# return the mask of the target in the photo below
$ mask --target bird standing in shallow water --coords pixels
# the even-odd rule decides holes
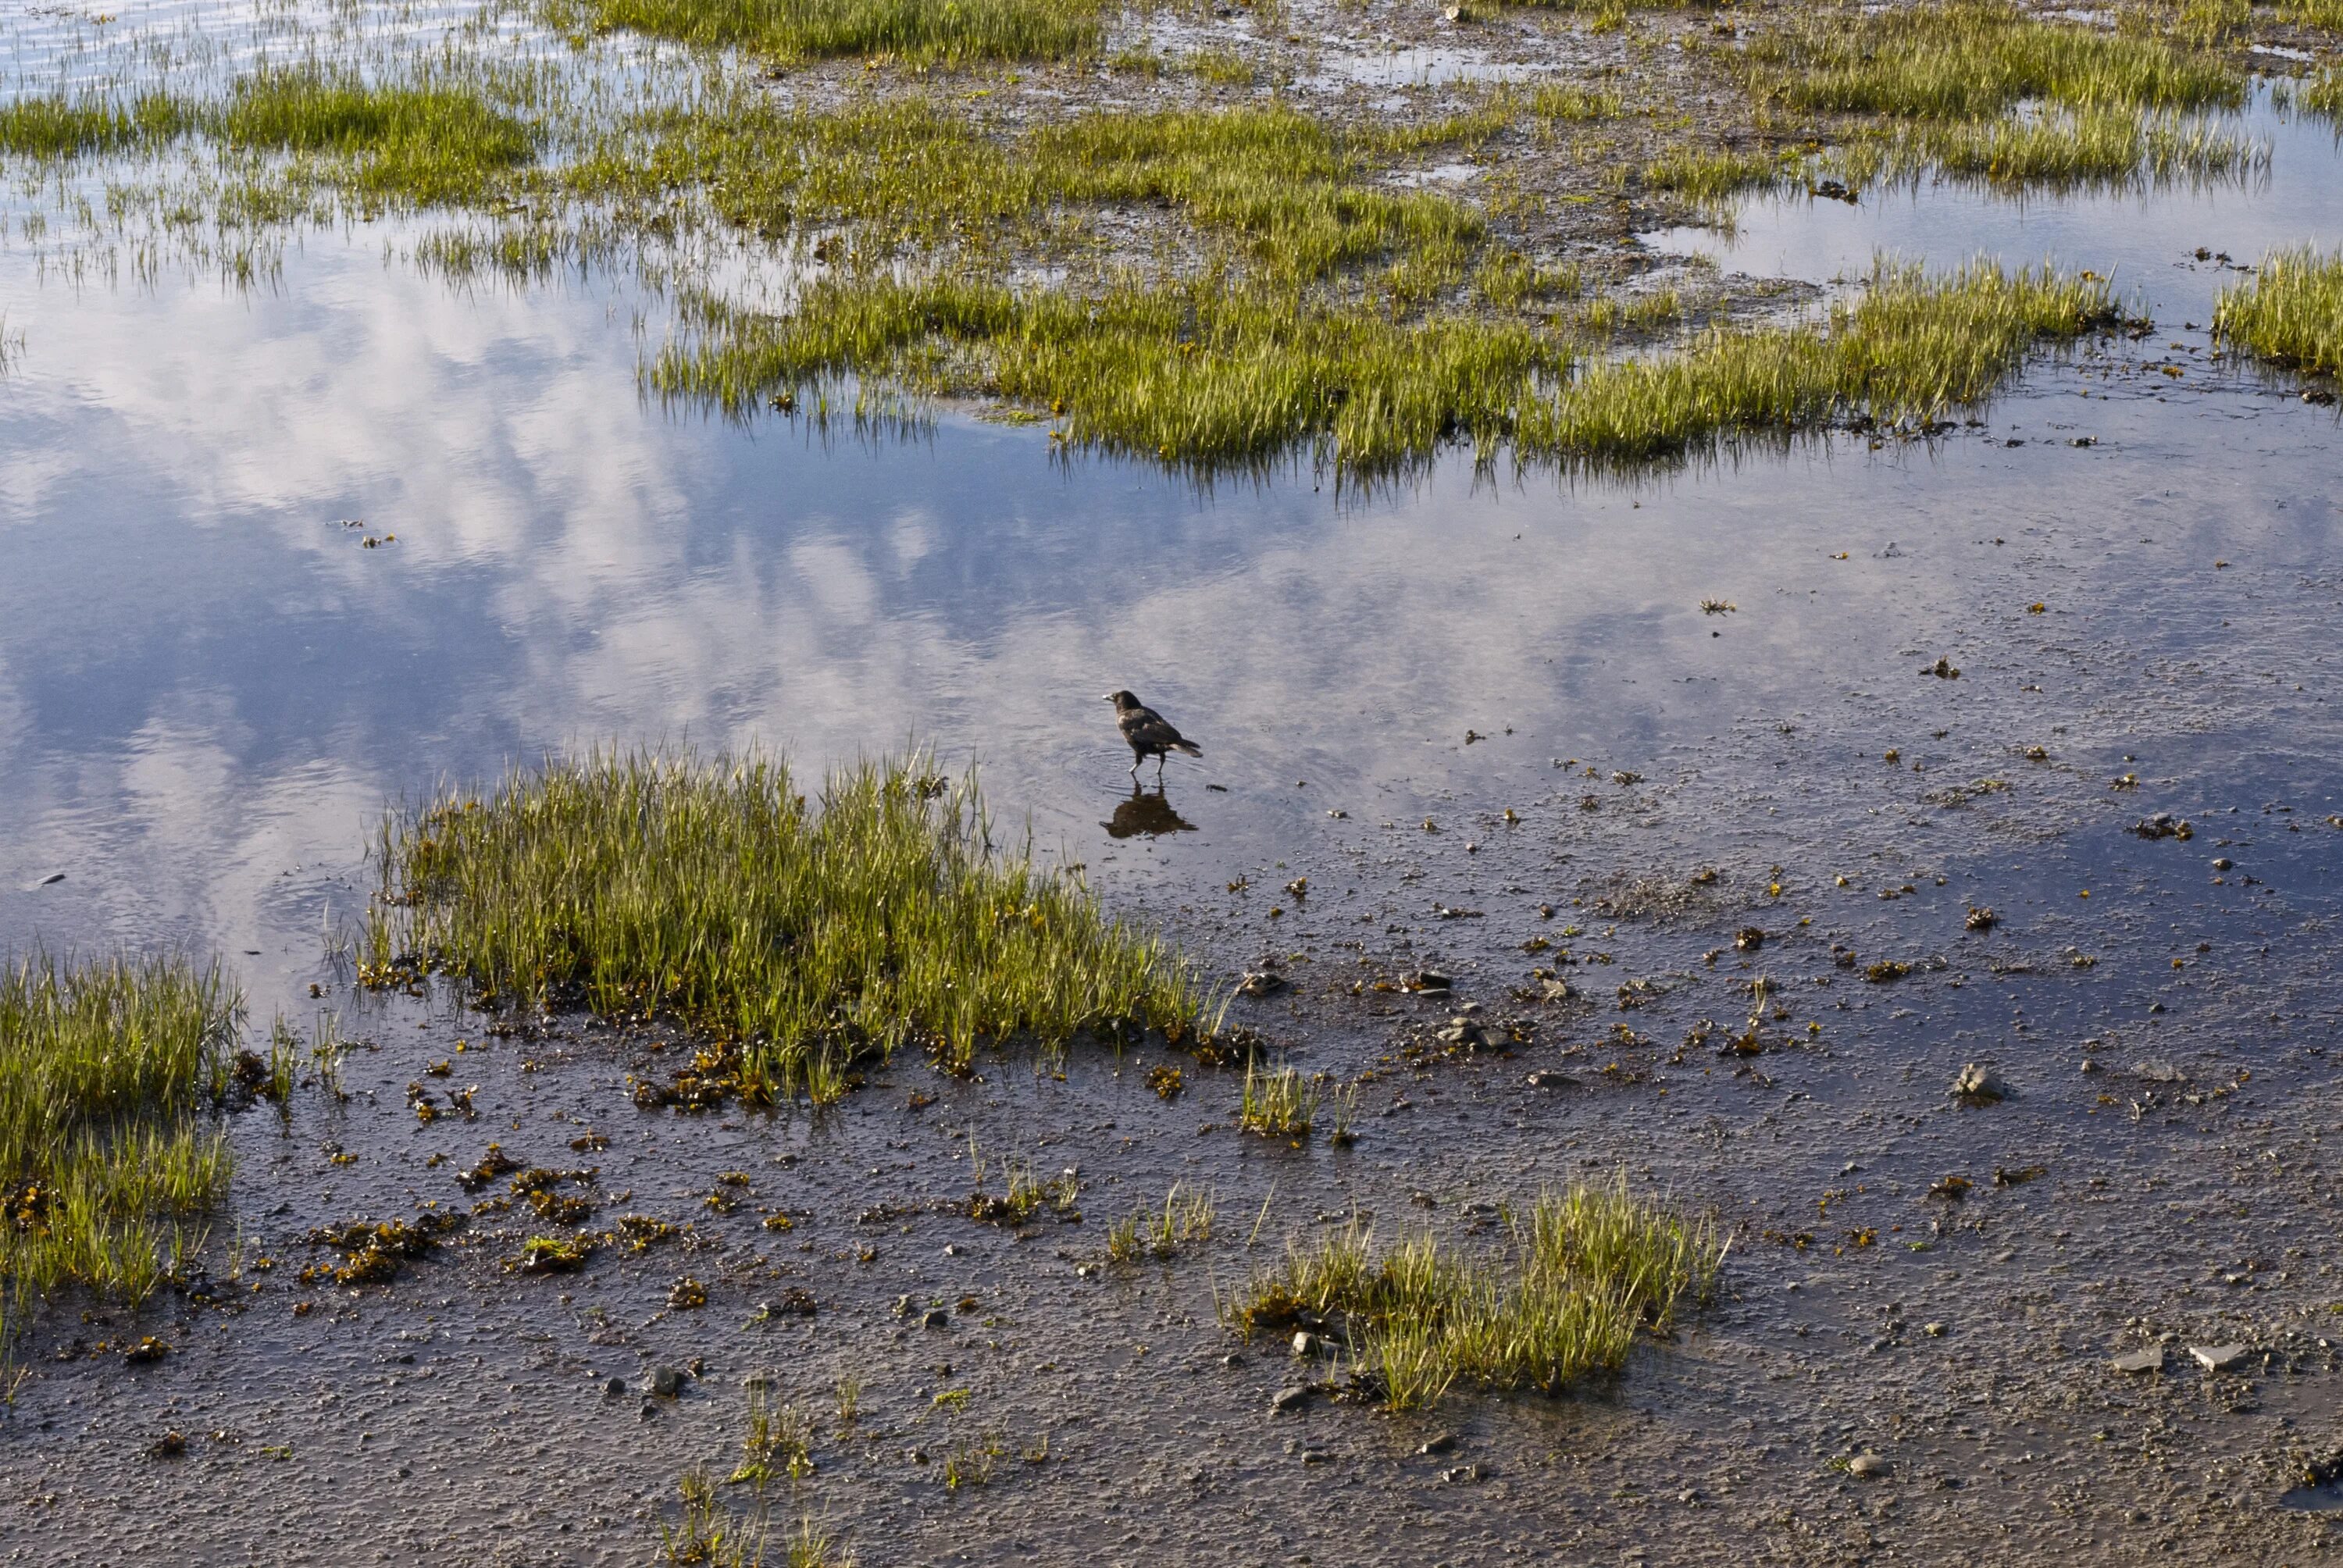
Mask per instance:
[[[1104,699],[1115,705],[1118,729],[1135,752],[1131,772],[1135,779],[1142,760],[1151,756],[1158,759],[1160,782],[1167,755],[1175,750],[1201,759],[1202,751],[1152,709],[1141,703],[1133,693],[1126,689],[1107,694]]]

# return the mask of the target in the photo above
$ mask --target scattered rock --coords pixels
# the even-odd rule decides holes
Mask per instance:
[[[1308,1400],[1312,1391],[1305,1385],[1289,1385],[1277,1391],[1272,1397],[1271,1407],[1273,1413],[1295,1409]]]
[[[1988,1068],[1979,1063],[1972,1062],[1965,1065],[1949,1091],[1952,1097],[1967,1105],[1980,1106],[1996,1103],[2010,1097],[2009,1087]]]
[[[1266,997],[1284,989],[1287,983],[1282,977],[1272,971],[1246,971],[1237,988],[1240,993],[1252,998]]]
[[[2113,1357],[2110,1363],[2116,1371],[2128,1374],[2147,1374],[2160,1373],[2165,1367],[2165,1353],[2161,1346],[2148,1346]]]
[[[673,1398],[679,1396],[689,1380],[689,1375],[684,1369],[669,1365],[661,1365],[654,1368],[649,1375],[649,1385],[651,1392],[658,1397]]]
[[[1468,1050],[1477,1050],[1489,1042],[1486,1029],[1471,1017],[1461,1014],[1451,1019],[1446,1025],[1435,1031],[1435,1038],[1444,1043],[1461,1047]]]
[[[125,1352],[125,1362],[131,1364],[145,1364],[160,1361],[171,1352],[172,1348],[167,1342],[154,1336],[146,1336]]]
[[[2189,1347],[2189,1354],[2206,1372],[2217,1373],[2239,1368],[2249,1358],[2248,1347],[2242,1343],[2228,1343],[2212,1346],[2194,1345]]]
[[[1528,1073],[1526,1081],[1531,1087],[1544,1089],[1562,1088],[1574,1084],[1578,1081],[1573,1075],[1559,1070],[1549,1069],[1540,1069]]]
[[[2132,831],[2144,839],[2157,839],[2169,838],[2186,840],[2193,838],[2193,828],[2187,820],[2175,818],[2170,812],[2158,812],[2136,823]]]
[[[1848,1473],[1860,1478],[1884,1478],[1893,1473],[1893,1463],[1885,1458],[1873,1452],[1866,1451],[1853,1457],[1846,1465]]]
[[[2186,1082],[2186,1075],[2177,1066],[2167,1060],[2148,1060],[2135,1064],[2135,1070],[2138,1076],[2151,1082],[2168,1083]]]
[[[627,1386],[623,1379],[616,1376],[607,1379],[603,1385],[603,1392],[606,1398],[620,1398],[627,1392]]]
[[[1453,978],[1443,973],[1428,970],[1403,975],[1400,983],[1408,990],[1424,992],[1446,992],[1453,990]]]
[[[1322,1342],[1317,1336],[1305,1331],[1294,1332],[1291,1342],[1292,1353],[1296,1357],[1312,1357],[1318,1354],[1322,1348]]]
[[[1416,1451],[1420,1455],[1432,1456],[1444,1455],[1454,1451],[1457,1445],[1457,1440],[1453,1433],[1441,1433],[1425,1441]]]
[[[1443,1484],[1474,1484],[1483,1479],[1484,1473],[1481,1465],[1473,1463],[1449,1468],[1441,1472],[1440,1480]]]
[[[950,1312],[945,1309],[939,1307],[930,1309],[923,1313],[920,1320],[921,1327],[927,1329],[948,1329],[950,1325]]]
[[[186,1441],[184,1435],[175,1429],[165,1432],[151,1444],[147,1451],[150,1457],[170,1459],[183,1457],[186,1451]]]

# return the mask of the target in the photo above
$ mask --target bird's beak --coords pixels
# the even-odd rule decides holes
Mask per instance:
[[[1114,700],[1114,697],[1112,693],[1102,694],[1101,699],[1111,703]]]

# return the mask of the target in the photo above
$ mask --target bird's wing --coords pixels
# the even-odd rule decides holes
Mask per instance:
[[[1132,746],[1151,749],[1167,749],[1186,744],[1179,731],[1152,709],[1141,707],[1119,718],[1119,729]]]

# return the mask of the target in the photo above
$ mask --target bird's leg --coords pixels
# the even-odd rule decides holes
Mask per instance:
[[[1130,770],[1131,775],[1135,781],[1143,758],[1136,753]]]
[[[1159,790],[1161,788],[1163,778],[1163,770],[1168,759],[1168,753],[1159,753]]]

